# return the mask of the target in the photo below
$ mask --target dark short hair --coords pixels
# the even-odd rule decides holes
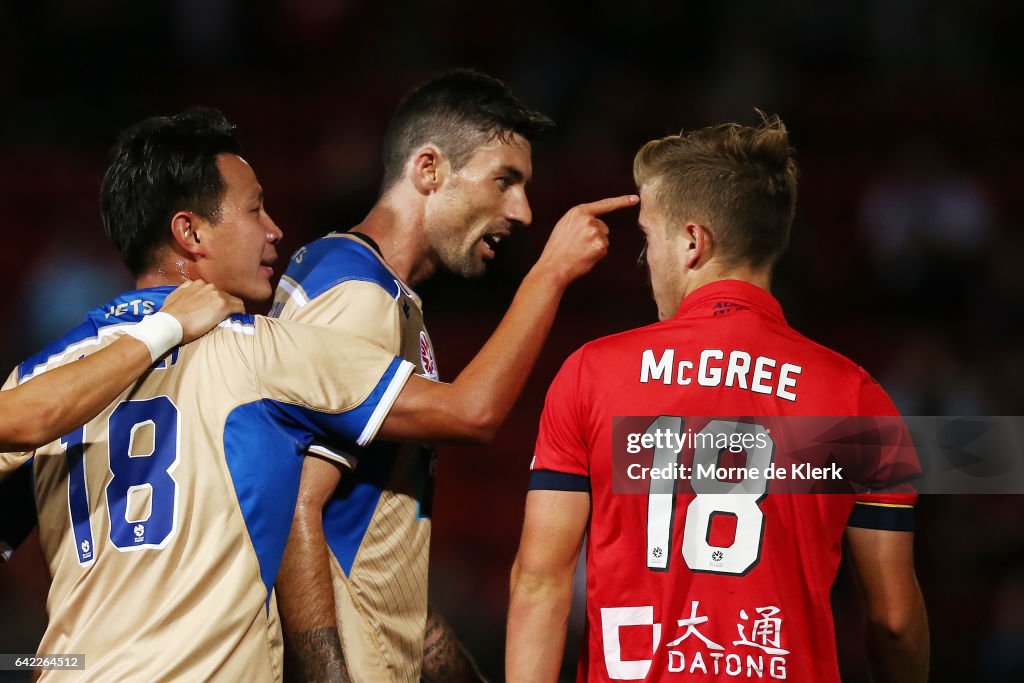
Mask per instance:
[[[216,222],[220,219],[220,204],[226,185],[216,165],[217,156],[223,153],[238,154],[241,150],[235,127],[220,111],[196,107],[172,116],[151,117],[123,131],[113,149],[102,181],[100,201],[104,230],[121,253],[124,262],[133,274],[137,275],[149,268],[158,249],[169,240],[169,220],[179,211],[188,210],[209,221]]]
[[[385,193],[400,179],[409,156],[424,144],[434,143],[451,163],[453,170],[459,170],[469,159],[478,147],[496,138],[506,142],[515,134],[533,142],[554,126],[552,120],[543,114],[526,108],[502,81],[470,69],[458,69],[441,75],[419,86],[407,95],[396,110],[384,138],[382,158],[384,170],[381,192]]]
[[[690,220],[702,223],[720,245],[725,264],[773,267],[788,245],[796,208],[798,169],[784,124],[779,117],[762,115],[762,122],[755,127],[727,123],[651,141],[640,149],[634,160],[634,177],[638,188],[650,187],[666,217],[678,228]]]

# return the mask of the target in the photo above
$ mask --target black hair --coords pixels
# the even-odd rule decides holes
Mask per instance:
[[[220,203],[226,187],[216,163],[217,156],[223,153],[238,154],[241,149],[235,126],[220,112],[214,109],[195,107],[173,116],[150,117],[123,131],[111,151],[110,159],[101,184],[100,206],[104,230],[121,253],[123,261],[135,276],[149,268],[158,249],[169,240],[169,221],[178,211],[187,210],[214,223],[220,219]]]
[[[515,134],[533,142],[553,127],[553,121],[543,114],[526,108],[502,81],[471,69],[458,69],[441,75],[419,86],[407,95],[396,110],[384,138],[382,158],[384,170],[381,193],[385,193],[400,179],[409,156],[423,144],[434,143],[451,163],[453,170],[458,170],[467,162],[476,148],[496,138],[506,142]]]

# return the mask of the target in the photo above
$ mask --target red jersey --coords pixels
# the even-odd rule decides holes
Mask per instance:
[[[590,342],[568,358],[549,390],[536,446],[531,489],[590,490],[592,509],[587,538],[587,636],[580,655],[578,680],[715,681],[749,680],[840,681],[829,595],[840,561],[842,533],[848,525],[893,529],[911,529],[914,494],[771,495],[772,481],[748,481],[740,494],[725,481],[685,492],[652,479],[649,496],[613,492],[613,433],[618,416],[659,416],[649,426],[680,435],[686,416],[747,416],[898,415],[888,396],[863,369],[836,353],[806,339],[787,325],[778,302],[767,292],[746,282],[726,280],[709,284],[688,295],[673,319]],[[719,426],[754,434],[768,450],[747,447],[747,458],[773,458],[776,445],[762,427],[748,417],[746,423],[715,421]]]

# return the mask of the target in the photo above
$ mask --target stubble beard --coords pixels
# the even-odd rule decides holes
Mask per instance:
[[[442,268],[464,279],[474,279],[483,275],[486,269],[486,263],[477,254],[477,247],[483,235],[476,235],[474,240],[468,243],[464,233],[447,233],[449,234],[433,235],[432,240],[432,247]]]
[[[475,279],[481,277],[484,273],[486,269],[486,264],[480,259],[476,257],[477,242],[473,242],[466,250],[460,250],[454,253],[451,258],[447,260],[443,260],[443,265],[446,269],[464,279]]]

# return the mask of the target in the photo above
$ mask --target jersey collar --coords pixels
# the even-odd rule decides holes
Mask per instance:
[[[92,310],[88,315],[88,319],[95,321],[99,327],[115,323],[132,323],[139,322],[143,317],[160,309],[168,295],[176,289],[172,284],[134,290],[123,293],[107,303]]]
[[[717,281],[701,286],[684,298],[674,318],[695,317],[717,317],[740,310],[751,308],[785,323],[781,305],[769,292],[748,282],[727,279]]]
[[[346,233],[361,240],[365,243],[383,260],[385,259],[377,242],[367,235],[361,232],[351,230]]]

